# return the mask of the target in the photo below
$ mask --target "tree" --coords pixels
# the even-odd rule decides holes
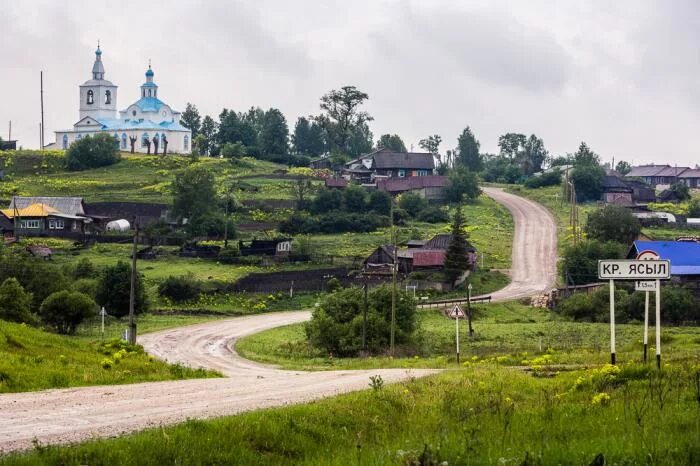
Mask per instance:
[[[399,208],[404,210],[412,217],[416,217],[421,210],[425,209],[428,205],[427,201],[421,196],[417,194],[408,192],[403,194],[399,196],[398,204]]]
[[[13,322],[34,324],[37,323],[37,319],[30,311],[32,299],[31,294],[27,293],[16,278],[12,277],[5,280],[0,287],[0,319]]]
[[[200,148],[200,155],[211,155],[214,148],[216,144],[216,139],[218,131],[218,124],[208,115],[204,117],[201,127],[200,134],[205,138],[205,144],[202,144]]]
[[[339,90],[332,90],[321,97],[320,109],[326,112],[315,120],[324,128],[331,150],[336,149],[346,153],[351,153],[349,143],[357,127],[367,126],[364,124],[374,119],[368,113],[358,109],[369,98],[368,94],[359,90],[354,86],[344,86]]]
[[[83,293],[64,290],[49,295],[43,302],[40,308],[40,314],[43,320],[48,324],[54,327],[59,333],[68,334],[73,334],[79,324],[86,319],[97,315],[97,305],[93,299]]]
[[[185,110],[181,115],[180,121],[181,125],[190,130],[192,139],[194,140],[200,132],[201,128],[201,117],[198,110],[196,106],[188,102]]]
[[[456,211],[453,218],[453,222],[451,230],[451,238],[445,255],[444,272],[452,284],[466,271],[470,268],[466,236],[463,230],[464,222],[461,207],[457,207]]]
[[[207,212],[213,209],[216,204],[216,193],[214,184],[215,182],[213,174],[208,170],[202,167],[191,167],[177,175],[172,185],[173,195],[173,213],[177,216],[184,218],[191,218],[199,214]]]
[[[578,200],[583,202],[588,201],[596,201],[601,198],[603,191],[602,183],[605,172],[603,168],[596,164],[577,164],[573,170],[571,175],[571,179],[575,187]]]
[[[383,191],[378,191],[376,190],[371,192],[368,202],[368,209],[381,215],[389,216],[391,212],[391,206],[392,200],[391,196],[387,193]]]
[[[373,145],[373,134],[366,122],[359,125],[357,125],[352,129],[350,137],[347,144],[347,154],[353,156],[357,156],[371,152]]]
[[[563,259],[561,265],[567,285],[579,285],[591,283],[598,281],[598,261],[606,259],[620,259],[624,257],[627,247],[619,243],[613,242],[603,242],[596,240],[586,240],[569,247],[565,250]]]
[[[280,110],[275,108],[271,108],[263,114],[258,139],[258,146],[262,155],[276,154],[277,155],[286,155],[288,151],[289,132],[286,119]]]
[[[522,159],[521,164],[524,175],[530,175],[542,171],[542,166],[548,156],[548,152],[544,146],[543,140],[532,133],[523,145]]]
[[[239,142],[248,148],[253,148],[253,152],[257,150],[257,133],[254,124],[256,123],[252,121],[253,117],[246,114],[239,114],[232,110],[224,109],[219,116],[219,122],[217,136],[217,143],[221,146],[226,143],[235,143]]]
[[[450,202],[459,203],[465,199],[476,199],[481,193],[476,175],[462,166],[450,172],[448,176],[448,184],[445,190],[446,199]]]
[[[307,208],[308,200],[308,196],[314,192],[314,187],[310,179],[306,177],[299,177],[291,184],[291,189],[293,196],[295,200],[295,206],[296,210],[303,210]]]
[[[116,265],[105,268],[100,276],[97,287],[96,300],[99,305],[104,306],[109,314],[118,317],[126,316],[129,312],[129,307],[131,276],[131,268],[129,264],[120,260]],[[135,313],[141,313],[146,311],[148,307],[144,282],[141,275],[137,273],[135,283]]]
[[[366,211],[367,207],[367,194],[364,188],[356,185],[350,185],[343,191],[343,203],[346,210],[350,212],[356,212],[361,213]]]
[[[600,159],[598,155],[590,149],[588,145],[584,142],[581,142],[577,151],[574,155],[574,165],[599,165]]]
[[[385,134],[381,135],[377,142],[376,147],[378,149],[386,148],[391,150],[395,152],[407,152],[405,144],[402,140],[398,135]]]
[[[312,212],[319,214],[342,209],[343,199],[343,195],[340,190],[324,188],[319,191],[313,201],[311,207]]]
[[[158,291],[159,295],[167,298],[173,301],[178,302],[192,301],[197,299],[201,292],[201,284],[190,275],[173,276],[171,275],[163,282],[158,287]]]
[[[616,164],[615,169],[617,172],[624,176],[628,174],[631,170],[631,165],[627,162],[623,160],[621,160]]]
[[[361,289],[353,287],[336,291],[325,296],[318,307],[313,311],[311,321],[306,324],[305,332],[310,343],[334,355],[345,356],[353,356],[363,350],[362,345],[364,305],[364,297]],[[371,353],[379,353],[388,349],[391,329],[391,287],[381,286],[370,290],[368,294],[366,328],[367,351]],[[396,325],[395,342],[400,344],[409,342],[416,327],[416,302],[409,294],[398,290],[396,302]]]
[[[680,201],[683,201],[691,199],[690,189],[685,183],[681,182],[676,182],[670,186],[670,189]]]
[[[318,156],[325,152],[325,142],[323,136],[323,128],[314,121],[303,117],[299,117],[295,125],[294,133],[292,137],[292,142],[296,153],[311,156]]]
[[[224,158],[239,158],[245,156],[247,153],[247,148],[243,144],[239,142],[233,143],[228,142],[224,143],[220,150],[221,154]]]
[[[517,159],[526,142],[526,137],[524,134],[516,133],[507,133],[500,136],[498,141],[498,145],[500,150],[500,155],[507,157],[511,164]]]
[[[696,199],[694,199],[689,203],[688,212],[688,218],[700,218],[700,200]]]
[[[601,241],[613,241],[624,244],[628,244],[637,239],[641,231],[641,227],[639,222],[628,209],[614,205],[608,205],[603,208],[590,213],[585,228],[585,232],[589,238]]]
[[[483,168],[483,161],[479,152],[480,148],[480,143],[476,139],[469,126],[467,126],[460,135],[458,139],[457,155],[456,160],[458,165],[462,166],[473,172],[480,172]]]
[[[116,138],[105,133],[99,133],[91,136],[89,135],[72,143],[66,154],[66,160],[67,168],[72,171],[78,171],[112,165],[120,161],[121,158],[118,149],[118,142]]]
[[[439,156],[439,146],[442,140],[441,136],[437,135],[432,135],[419,141],[419,146],[428,152],[434,155]]]

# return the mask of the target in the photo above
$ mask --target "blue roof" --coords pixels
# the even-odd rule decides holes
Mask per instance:
[[[147,77],[151,77],[155,74],[154,73],[151,68],[149,64],[149,68],[146,72],[145,74]]]
[[[142,84],[142,87],[157,87],[157,85],[153,82],[146,82]]]
[[[655,252],[659,255],[661,259],[669,260],[671,264],[671,275],[700,275],[700,243],[687,241],[635,241],[633,251],[635,255],[643,251],[650,250]]]
[[[156,123],[150,120],[136,119],[96,119],[102,126],[101,130],[110,131],[132,130],[136,129],[157,131],[162,130],[184,131],[188,131],[190,130],[184,127],[177,121],[165,121],[160,123]]]
[[[142,111],[146,112],[151,111],[155,111],[155,112],[159,111],[161,107],[165,104],[157,98],[153,97],[143,97],[135,103]]]

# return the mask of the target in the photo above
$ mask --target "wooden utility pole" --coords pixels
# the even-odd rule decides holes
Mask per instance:
[[[41,111],[40,142],[40,150],[43,150],[44,146],[44,110],[43,87],[43,70],[40,73],[40,91]]]
[[[135,218],[134,220],[135,228],[135,232],[133,240],[132,257],[131,277],[130,290],[129,311],[128,338],[128,343],[132,344],[136,344],[136,330],[135,315],[136,279],[136,263],[137,249],[138,229],[138,225]]]
[[[391,314],[390,333],[390,355],[393,357],[395,353],[395,336],[396,314],[396,288],[397,270],[398,266],[397,259],[396,231],[394,217],[394,201],[392,198],[391,207],[391,230],[393,250],[392,284]]]
[[[12,140],[11,139],[12,123],[10,119],[9,124],[8,137],[8,141]]]
[[[366,338],[367,328],[367,323],[368,301],[368,280],[365,276],[364,283],[364,293],[363,316],[362,341],[363,350],[367,351],[367,342]]]

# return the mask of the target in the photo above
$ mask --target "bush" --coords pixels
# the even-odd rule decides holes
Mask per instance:
[[[68,169],[72,171],[77,171],[107,166],[112,165],[120,161],[120,155],[118,149],[118,142],[114,137],[104,133],[99,133],[92,136],[88,136],[72,143],[66,154],[66,164]]]
[[[8,278],[0,286],[0,319],[14,322],[36,324],[37,320],[30,310],[32,298],[30,294],[26,292],[16,278]]]
[[[201,292],[201,284],[191,276],[185,275],[180,276],[170,276],[163,282],[159,285],[158,290],[159,295],[170,299],[175,302],[192,301],[197,299]]]
[[[54,327],[60,333],[69,334],[73,334],[79,324],[89,317],[94,317],[97,313],[97,305],[92,298],[82,293],[64,290],[50,295],[45,299],[40,308],[40,314],[43,320],[48,324]]]
[[[429,207],[422,210],[417,214],[417,219],[423,222],[432,223],[444,223],[449,221],[449,216],[446,210],[440,208],[434,207]]]
[[[603,208],[595,211],[589,214],[585,228],[585,232],[589,238],[601,241],[613,241],[624,244],[629,244],[635,240],[639,235],[641,231],[641,226],[637,218],[626,208],[614,205],[608,205]]]
[[[562,181],[562,177],[561,172],[557,169],[542,174],[538,176],[534,176],[527,179],[524,184],[526,187],[535,189],[536,188],[559,185]]]
[[[226,220],[225,216],[218,213],[210,212],[190,218],[186,227],[187,234],[191,237],[222,238],[226,232],[229,240],[236,237],[235,224],[231,219]]]
[[[364,188],[354,185],[350,185],[343,191],[343,205],[348,212],[363,213],[367,208],[367,193]]]
[[[100,276],[97,287],[96,300],[99,305],[104,306],[109,314],[119,318],[129,314],[129,307],[131,276],[131,266],[125,262],[121,261],[115,265],[105,268]],[[134,309],[135,313],[141,313],[147,310],[148,304],[146,299],[145,286],[141,275],[137,273],[135,283],[135,304]]]
[[[369,197],[368,204],[368,208],[372,211],[380,215],[390,216],[392,198],[388,193],[381,191],[372,191]]]
[[[367,214],[347,213],[336,211],[315,217],[302,213],[295,213],[286,220],[280,223],[279,231],[288,234],[340,233],[343,232],[370,232],[375,230],[380,227],[389,226],[389,218],[374,214]]]
[[[362,336],[364,301],[363,291],[358,288],[347,288],[325,296],[317,309],[313,312],[311,321],[305,325],[306,334],[311,344],[334,355],[345,356],[355,355],[362,350]],[[389,344],[391,315],[391,287],[383,286],[371,290],[368,295],[367,324],[367,349],[374,354],[387,350]],[[396,306],[396,320],[395,343],[400,344],[409,342],[416,325],[416,303],[410,295],[398,290]]]
[[[343,204],[343,195],[341,191],[337,189],[332,189],[324,188],[318,192],[311,204],[311,211],[318,214],[341,209]]]
[[[411,193],[406,193],[399,196],[398,207],[404,210],[412,217],[416,217],[420,211],[428,207],[427,201],[424,198],[417,194]]]
[[[98,280],[94,278],[82,278],[75,281],[72,287],[73,291],[81,292],[89,296],[94,299],[97,294],[98,284]]]
[[[687,217],[690,218],[700,218],[700,200],[696,199],[694,199],[689,203]]]
[[[74,279],[94,278],[97,272],[95,267],[90,260],[86,258],[81,258],[76,264],[73,270],[72,274]]]
[[[471,172],[465,168],[461,167],[453,170],[448,177],[448,185],[445,191],[446,198],[449,202],[458,203],[462,202],[465,199],[475,199],[482,193],[478,185],[478,181],[475,173]]]
[[[605,259],[620,259],[624,257],[626,252],[626,246],[619,243],[609,242],[603,242],[596,240],[581,241],[578,245],[569,247],[565,250],[563,260],[561,264],[567,284],[578,285],[592,283],[598,281],[598,261]]]
[[[605,172],[603,168],[598,165],[593,164],[587,165],[582,165],[578,164],[572,172],[571,177],[576,189],[577,199],[582,202],[591,201],[596,201],[602,198],[603,191],[602,183]]]
[[[38,311],[41,304],[46,297],[52,293],[70,288],[70,284],[67,278],[59,268],[47,263],[43,260],[32,257],[25,253],[8,252],[4,253],[0,252],[0,283],[8,278],[16,278],[22,286],[32,297],[31,310],[34,312]]]
[[[235,263],[240,256],[240,251],[238,248],[229,246],[222,249],[219,253],[218,260],[223,263]]]

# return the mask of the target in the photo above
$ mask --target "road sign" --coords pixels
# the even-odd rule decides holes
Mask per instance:
[[[636,260],[660,260],[660,256],[655,252],[650,250],[644,250],[638,254]]]
[[[453,318],[464,318],[465,314],[459,305],[460,304],[455,304],[454,308],[452,310],[449,315]]]
[[[652,280],[647,280],[641,281],[637,280],[639,281],[635,281],[635,290],[638,291],[645,291],[649,292],[652,291],[656,291],[656,281]]]
[[[670,279],[670,261],[666,260],[600,260],[598,264],[598,276],[600,279],[619,280],[638,280],[661,279]]]

